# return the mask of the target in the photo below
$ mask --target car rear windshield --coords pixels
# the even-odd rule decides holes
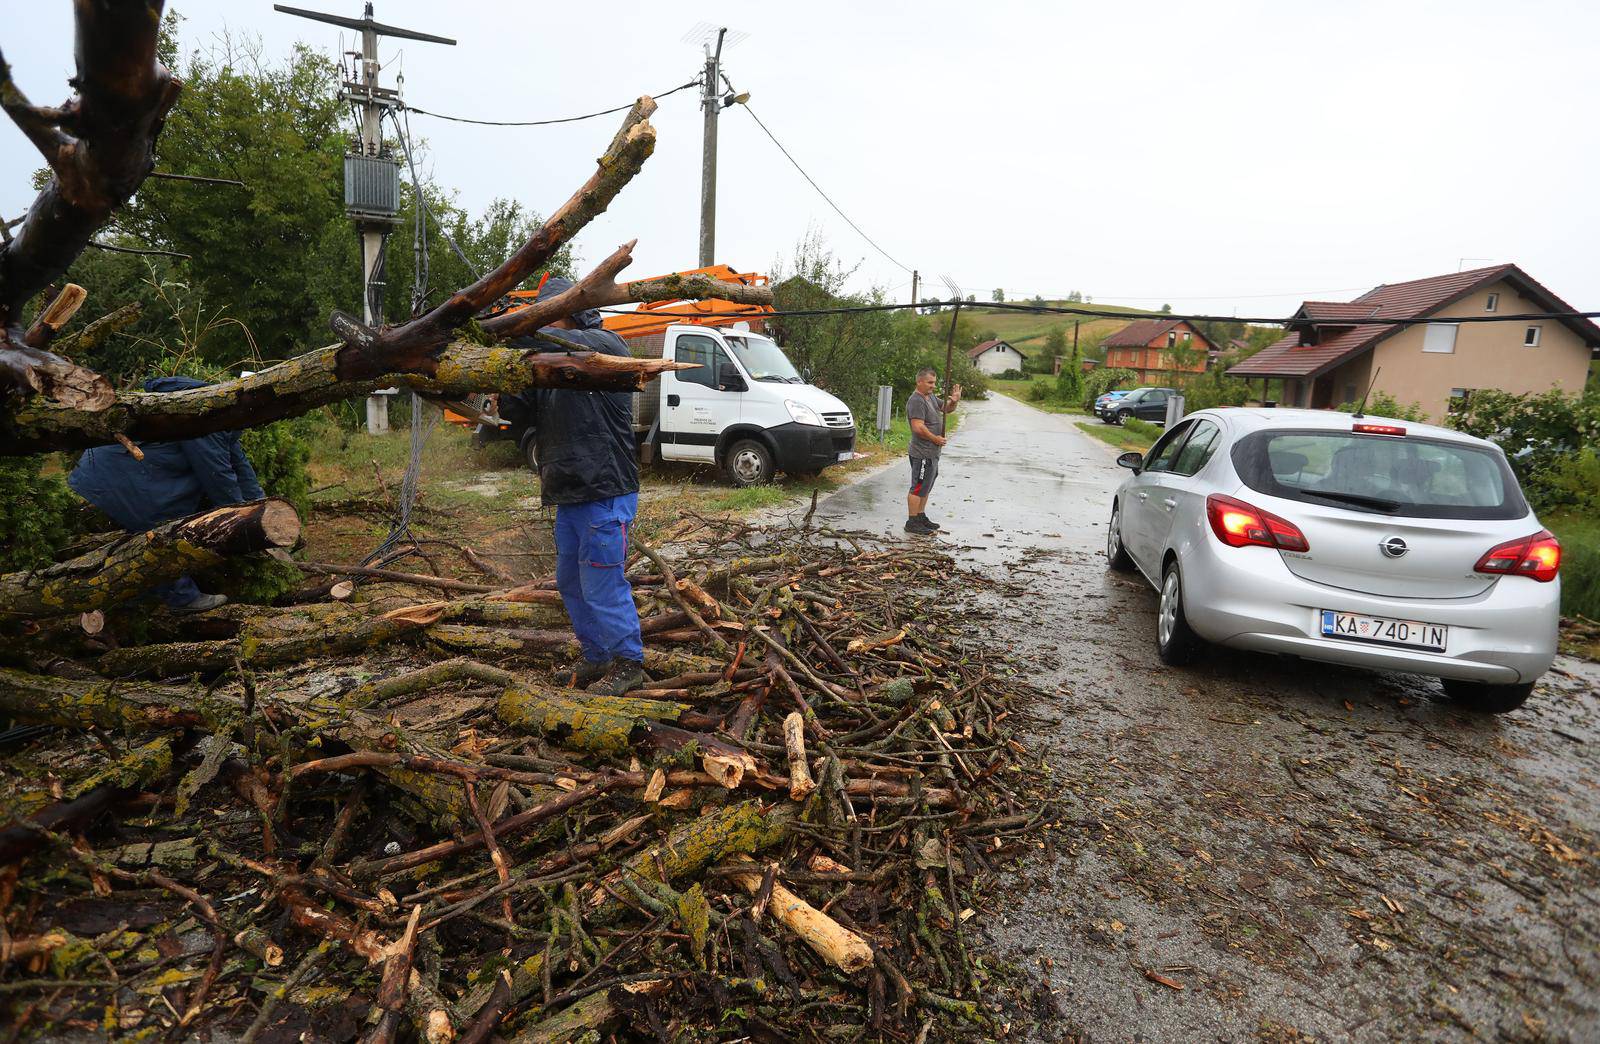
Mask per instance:
[[[1258,431],[1240,440],[1232,450],[1234,464],[1246,486],[1270,496],[1397,516],[1456,519],[1511,519],[1523,517],[1528,509],[1513,475],[1502,454],[1480,446],[1428,438],[1371,435],[1325,430]]]

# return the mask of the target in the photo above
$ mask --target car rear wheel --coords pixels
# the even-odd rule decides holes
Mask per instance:
[[[1114,504],[1112,516],[1108,525],[1107,546],[1106,552],[1109,566],[1112,570],[1123,572],[1131,572],[1135,566],[1123,543],[1120,531],[1120,507]]]
[[[1533,689],[1533,683],[1517,684],[1492,684],[1453,679],[1440,679],[1445,695],[1471,710],[1482,713],[1497,714],[1506,713],[1520,708],[1527,700]]]
[[[1193,661],[1203,649],[1204,643],[1188,625],[1185,612],[1181,574],[1177,562],[1173,561],[1167,567],[1163,575],[1157,621],[1157,645],[1159,658],[1168,665],[1183,666]]]
[[[749,439],[734,443],[729,449],[724,459],[724,468],[732,484],[740,488],[768,483],[772,480],[775,471],[772,455],[762,443]]]

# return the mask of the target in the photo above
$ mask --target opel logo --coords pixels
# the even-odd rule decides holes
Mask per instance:
[[[1405,555],[1409,549],[1405,541],[1396,535],[1380,541],[1379,548],[1386,557],[1393,559],[1397,559]]]

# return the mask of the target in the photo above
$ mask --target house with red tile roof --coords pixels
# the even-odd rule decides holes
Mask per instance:
[[[980,372],[993,375],[1015,370],[1020,371],[1025,360],[1024,354],[1004,340],[995,339],[982,342],[967,350],[968,358]]]
[[[1106,366],[1136,370],[1140,385],[1169,385],[1176,374],[1204,372],[1209,355],[1217,350],[1215,345],[1198,329],[1185,320],[1152,318],[1136,321],[1108,336],[1103,342]]]
[[[1331,408],[1360,399],[1370,388],[1387,393],[1402,403],[1418,402],[1434,421],[1445,418],[1454,400],[1463,400],[1478,388],[1493,388],[1519,393],[1558,389],[1575,394],[1583,390],[1595,351],[1600,348],[1600,328],[1586,318],[1545,316],[1575,310],[1513,263],[1376,287],[1351,302],[1305,301],[1286,325],[1286,336],[1226,371],[1232,377],[1263,381],[1284,381],[1283,405]],[[1377,323],[1378,319],[1428,320],[1410,324]],[[1502,316],[1506,321],[1478,322]]]

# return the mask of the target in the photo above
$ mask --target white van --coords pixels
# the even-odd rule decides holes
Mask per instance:
[[[634,421],[644,461],[658,454],[661,459],[712,464],[721,468],[735,485],[745,486],[768,482],[778,470],[791,475],[809,475],[854,456],[856,429],[850,410],[838,397],[807,383],[776,343],[741,323],[732,328],[679,324],[627,341],[634,356],[695,363],[697,368],[666,372],[635,396]]]
[[[790,475],[814,475],[828,466],[854,457],[856,430],[851,411],[841,400],[806,381],[774,341],[740,323],[733,327],[675,324],[624,340],[635,358],[664,358],[695,364],[695,368],[664,373],[634,396],[634,427],[643,462],[657,459],[719,466],[734,486],[768,483],[779,470]],[[514,439],[536,472],[534,429],[522,424],[502,421],[497,427],[480,422],[474,431],[478,439]]]

